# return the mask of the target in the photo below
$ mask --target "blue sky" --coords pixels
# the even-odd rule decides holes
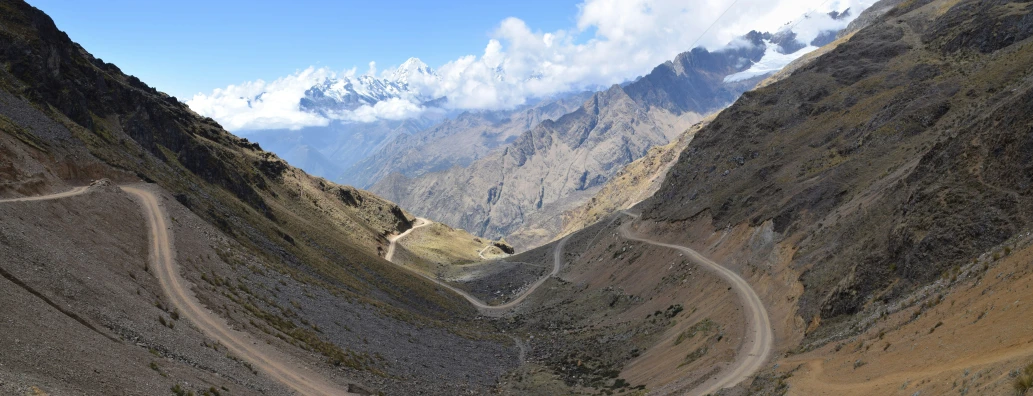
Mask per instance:
[[[102,4],[79,0],[27,0],[53,18],[59,27],[93,54],[167,93],[184,98],[216,88],[258,79],[270,80],[313,66],[340,70],[356,67],[364,71],[373,60],[381,67],[396,65],[415,55],[434,67],[464,55],[480,53],[500,21],[508,17],[518,17],[537,29],[548,31],[573,28],[578,11],[576,0],[469,1],[333,1],[311,0],[285,1],[193,0],[164,1],[144,0],[107,0]]]
[[[877,0],[526,0],[350,1],[302,0],[291,2],[224,0],[106,0],[103,5],[81,0],[26,0],[49,14],[61,28],[90,52],[151,85],[182,100],[200,114],[212,117],[232,131],[291,129],[325,125],[331,120],[300,108],[300,101],[310,87],[330,81],[352,81],[371,70],[369,62],[376,62],[375,77],[384,78],[409,57],[421,58],[436,72],[407,82],[406,94],[356,110],[359,120],[419,117],[427,100],[446,98],[452,110],[505,109],[566,92],[603,87],[633,79],[697,45],[719,50],[751,30],[774,32],[790,25],[807,42],[822,29],[844,27],[847,20],[833,21],[824,13],[852,9],[855,15]],[[791,59],[779,59],[765,63],[776,67]]]

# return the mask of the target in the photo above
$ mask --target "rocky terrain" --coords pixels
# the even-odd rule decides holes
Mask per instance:
[[[675,61],[660,66],[649,75],[624,87],[616,86],[596,94],[575,111],[554,121],[544,122],[524,133],[508,146],[474,162],[466,167],[425,174],[414,179],[398,174],[391,175],[374,184],[372,191],[421,214],[484,237],[495,238],[508,235],[535,214],[550,218],[589,196],[625,165],[645,155],[651,147],[668,144],[703,114],[726,104],[758,81],[753,80],[727,85],[721,79],[737,71],[736,60],[758,58],[764,53],[762,47],[746,47],[726,53],[711,53],[703,50],[682,54]],[[512,240],[520,248],[533,246],[535,239]],[[558,229],[558,224],[548,226]]]
[[[645,156],[627,165],[612,178],[593,196],[586,202],[579,206],[563,213],[562,228],[556,238],[562,237],[585,228],[624,209],[628,209],[653,195],[660,187],[668,171],[691,140],[695,133],[709,122],[709,118],[689,128],[676,140],[666,145],[652,148]],[[534,224],[526,224],[514,235],[521,235],[523,228],[538,229]]]
[[[437,124],[422,131],[399,135],[374,152],[357,158],[362,158],[339,177],[340,181],[346,184],[367,188],[395,172],[410,178],[418,177],[429,172],[444,171],[457,166],[465,167],[495,150],[512,142],[523,133],[546,121],[554,120],[578,108],[592,93],[585,92],[576,94],[563,95],[559,98],[540,101],[532,105],[525,105],[513,110],[464,112],[453,118],[448,118]]]
[[[900,3],[830,50],[781,79],[746,95],[699,130],[673,165],[657,194],[635,208],[644,211],[637,233],[692,248],[742,275],[763,300],[774,332],[774,356],[757,376],[719,394],[1011,394],[1031,389],[1028,367],[1033,360],[1027,323],[1021,321],[1029,286],[1028,157],[1028,117],[1032,11],[1024,2],[928,1]],[[703,304],[688,317],[685,313],[697,291],[719,296],[721,291],[705,289],[715,281],[685,275],[707,276],[656,249],[622,239],[617,231],[622,220],[604,217],[602,222],[572,234],[565,269],[512,317],[513,331],[524,331],[529,363],[503,380],[502,390],[514,394],[626,392],[642,384],[654,394],[681,393],[734,358],[729,352],[719,352],[720,340],[743,327],[736,305],[723,309],[717,301],[735,301],[733,296]],[[691,283],[678,298],[660,297],[669,281]],[[708,342],[672,350],[707,333]],[[682,310],[667,318],[667,309],[680,300]],[[702,372],[686,369],[703,359]],[[642,320],[625,312],[642,309]],[[647,353],[633,356],[640,344]],[[606,304],[592,303],[601,294]],[[606,344],[615,336],[620,346]]]
[[[983,277],[999,274],[989,269],[1009,244],[1029,230],[1028,173],[1028,123],[1031,14],[1027,2],[918,1],[903,3],[785,79],[748,93],[699,132],[672,168],[657,195],[640,205],[655,234],[687,242],[740,267],[761,290],[784,281],[786,294],[767,297],[770,305],[789,299],[798,323],[787,327],[802,343],[792,352],[807,352],[815,359],[853,353],[855,358],[818,382],[798,377],[820,365],[787,358],[793,364],[777,376],[758,381],[758,391],[810,393],[822,389],[854,390],[858,393],[941,393],[952,389],[999,394],[1009,389],[1013,370],[1024,365],[1020,354],[1008,355],[995,348],[975,352],[947,326],[951,336],[933,335],[939,344],[986,358],[941,367],[922,364],[909,368],[897,384],[874,388],[877,377],[890,378],[892,369],[878,372],[862,369],[867,363],[884,367],[917,362],[913,354],[866,353],[874,342],[887,353],[900,343],[923,345],[927,340],[897,330],[927,325],[924,316],[953,315],[945,310],[926,312],[954,294],[960,297]],[[984,331],[1002,332],[1002,346],[1026,343],[1008,324],[985,324]],[[931,322],[924,334],[940,333],[949,320]],[[958,385],[945,388],[931,379],[954,376]],[[970,368],[993,380],[967,379]],[[847,351],[846,345],[863,340],[867,345]],[[756,243],[761,235],[770,245]]]
[[[805,46],[795,41],[794,35],[751,32],[742,39],[750,45],[732,46],[713,52],[700,48],[681,54],[637,80],[596,93],[579,108],[551,122],[545,122],[518,137],[515,141],[468,165],[419,175],[391,174],[377,181],[370,190],[420,214],[469,231],[480,236],[494,238],[506,236],[519,248],[529,248],[548,241],[562,230],[562,213],[586,202],[624,166],[646,155],[650,148],[669,144],[705,115],[726,106],[763,79],[763,75],[729,80],[730,76],[747,70],[765,55],[767,43],[773,43],[789,54]]]
[[[396,393],[414,390],[436,394],[479,393],[492,387],[501,373],[517,364],[518,349],[510,339],[497,336],[492,324],[470,320],[477,315],[459,296],[437,293],[433,284],[412,276],[382,259],[388,235],[409,229],[414,218],[396,205],[368,193],[309,176],[255,144],[225,132],[214,121],[197,116],[183,104],[94,57],[69,39],[45,14],[18,0],[0,2],[0,169],[0,198],[50,194],[105,177],[120,185],[145,183],[158,194],[172,224],[173,251],[197,298],[237,329],[267,342],[274,349],[324,375],[345,390]],[[140,207],[120,191],[109,189],[51,201],[2,203],[1,240],[4,304],[17,308],[4,322],[1,393],[24,393],[34,388],[59,394],[152,394],[175,388],[200,394],[207,390],[279,394],[287,391],[214,343],[173,310],[148,270],[147,234]],[[423,359],[423,348],[453,357]],[[420,368],[428,361],[436,361],[434,368]]]
[[[9,311],[0,321],[0,394],[292,394],[289,385],[210,335],[211,324],[177,308],[179,299],[195,299],[209,314],[278,358],[274,363],[309,372],[341,394],[722,394],[1025,394],[1033,385],[1033,339],[1029,328],[1033,191],[1033,77],[1033,4],[1003,0],[927,0],[877,3],[860,29],[691,129],[650,135],[643,120],[674,120],[691,105],[679,80],[654,77],[595,95],[573,113],[542,123],[496,154],[474,161],[507,177],[468,201],[452,202],[420,189],[423,201],[502,214],[504,202],[540,215],[577,205],[542,193],[541,185],[564,187],[590,203],[568,212],[566,238],[505,257],[506,244],[418,218],[386,199],[306,174],[85,51],[61,32],[45,14],[18,0],[0,1],[0,213],[0,301]],[[624,158],[606,130],[634,130],[640,159]],[[653,73],[687,77],[693,53]],[[161,274],[155,248],[168,248],[177,270]],[[133,189],[154,196],[159,213],[148,212]],[[168,275],[183,282],[182,296],[170,297]],[[479,230],[501,230],[510,223],[492,219]],[[549,178],[530,178],[522,169],[548,170]],[[577,152],[591,159],[578,167],[568,159]],[[648,97],[653,106],[641,114],[636,107]],[[469,175],[465,185],[492,179]],[[513,193],[528,185],[538,196]]]

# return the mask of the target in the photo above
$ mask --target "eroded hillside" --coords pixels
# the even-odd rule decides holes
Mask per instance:
[[[46,195],[106,177],[121,186],[142,184],[157,197],[170,228],[173,254],[196,298],[235,328],[261,340],[338,384],[339,390],[397,392],[415,387],[438,394],[491,388],[500,372],[516,364],[517,350],[510,340],[495,336],[490,324],[470,321],[477,313],[457,296],[437,292],[435,286],[383,260],[389,235],[410,229],[414,218],[395,204],[363,191],[311,177],[251,143],[227,133],[214,121],[197,116],[183,104],[94,57],[62,33],[44,13],[20,1],[0,1],[0,129],[0,194],[6,197]],[[286,393],[286,389],[239,355],[231,354],[183,318],[156,283],[149,260],[148,237],[140,206],[117,188],[57,200],[2,204],[2,266],[7,274],[4,305],[16,306],[29,322],[3,325],[7,353],[3,354],[3,392],[25,393],[32,385],[46,390],[108,394],[134,380],[130,393],[148,394],[178,386],[196,393],[224,387],[242,392]],[[78,365],[40,367],[39,361],[59,362],[72,350],[95,358]],[[442,352],[453,356],[428,359],[440,363],[435,370],[417,369],[426,357]],[[71,316],[53,312],[37,317],[29,313],[49,306],[69,308]],[[112,337],[94,344],[91,328]],[[103,359],[116,352],[119,359]]]

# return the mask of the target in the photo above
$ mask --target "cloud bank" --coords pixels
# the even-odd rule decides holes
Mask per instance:
[[[508,18],[500,22],[481,54],[463,56],[438,67],[433,74],[409,74],[405,81],[410,91],[425,99],[448,97],[447,107],[455,109],[503,109],[518,106],[533,98],[540,98],[574,90],[620,83],[647,73],[654,67],[695,46],[718,49],[751,30],[776,32],[791,27],[801,42],[808,43],[824,30],[840,29],[853,19],[833,20],[823,14],[849,9],[854,17],[877,0],[740,0],[731,7],[733,0],[686,1],[682,0],[586,0],[580,4],[575,26],[569,29],[547,32],[535,30],[520,19]],[[380,119],[402,119],[417,116],[425,109],[410,98],[395,98],[345,111],[323,115],[303,110],[299,103],[307,89],[330,78],[355,77],[355,69],[338,73],[326,68],[310,68],[268,83],[261,80],[214,90],[211,94],[198,94],[187,102],[198,113],[215,118],[229,130],[288,129],[327,125],[331,120],[368,122]],[[763,60],[752,70],[757,73],[780,67],[793,59],[769,52],[771,58]],[[366,74],[391,79],[402,71],[391,68],[379,72],[372,61]]]

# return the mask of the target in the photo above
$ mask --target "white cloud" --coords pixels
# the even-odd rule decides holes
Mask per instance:
[[[348,110],[334,113],[327,116],[333,119],[338,120],[358,122],[373,122],[380,119],[393,120],[399,120],[413,118],[422,114],[425,110],[424,108],[407,100],[399,98],[392,98],[387,100],[378,102],[372,106],[366,105],[360,107],[354,110]]]
[[[792,25],[801,42],[808,43],[823,30],[842,27],[846,23],[819,16],[830,11],[841,11],[850,7],[854,16],[876,0],[740,0],[730,9],[733,0],[585,0],[579,6],[576,25],[567,30],[544,32],[535,30],[520,19],[508,18],[500,22],[481,54],[462,56],[439,67],[435,77],[417,76],[409,82],[410,88],[427,98],[448,97],[450,106],[459,109],[494,109],[514,107],[536,97],[544,97],[577,89],[615,84],[647,73],[654,67],[697,45],[716,50],[751,30],[774,32]],[[213,117],[232,130],[291,128],[326,124],[329,119],[301,111],[298,104],[306,89],[332,73],[324,69],[311,68],[268,84],[258,81],[216,90],[210,95],[197,95],[187,103],[199,113]],[[397,119],[418,115],[422,110],[418,104],[400,99],[333,115],[336,120],[363,121],[382,118]],[[236,98],[253,96],[265,91],[262,104],[250,106]],[[786,60],[771,58],[761,62],[763,67],[773,67]],[[370,61],[368,75],[378,74],[376,64]],[[394,69],[381,71],[380,76],[389,75]],[[800,17],[813,10],[808,19]]]
[[[233,131],[267,129],[298,129],[310,126],[326,126],[330,120],[316,114],[301,111],[299,102],[305,91],[335,73],[324,68],[318,69],[311,67],[269,83],[259,80],[216,90],[210,95],[198,94],[187,102],[192,109],[198,113],[215,119],[226,128]]]

